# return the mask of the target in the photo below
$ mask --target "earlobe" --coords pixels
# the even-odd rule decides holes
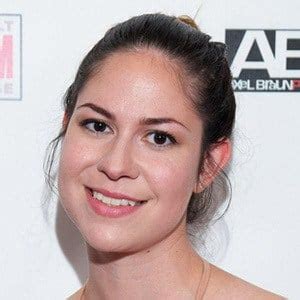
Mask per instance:
[[[208,186],[209,186],[222,169],[224,169],[230,159],[232,151],[232,145],[230,140],[227,138],[211,146],[211,148],[209,151],[209,155],[207,155],[204,161],[204,165],[203,170],[198,177],[198,181],[195,185],[193,192],[195,193],[199,193],[204,190]]]

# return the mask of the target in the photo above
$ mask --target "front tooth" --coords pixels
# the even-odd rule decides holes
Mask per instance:
[[[128,205],[128,201],[124,199],[121,200],[121,205],[126,206]]]
[[[113,205],[118,206],[116,205],[121,205],[125,206],[129,204],[131,206],[139,205],[132,201],[131,201],[123,199],[119,200],[117,199],[113,199],[105,196],[100,193],[93,191],[93,197],[109,205]]]
[[[121,204],[121,200],[113,199],[109,202],[113,205],[120,205]]]

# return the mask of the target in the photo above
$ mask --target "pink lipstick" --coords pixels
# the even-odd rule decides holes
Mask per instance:
[[[90,188],[85,188],[87,197],[87,200],[90,206],[95,213],[99,215],[107,217],[116,218],[128,215],[140,209],[147,201],[143,201],[142,204],[137,205],[133,206],[110,206],[107,204],[93,197],[93,192]],[[119,197],[115,197],[116,199],[120,199],[124,195],[118,194]],[[130,201],[141,201],[135,199]],[[101,193],[100,190],[96,190],[96,191]],[[109,195],[117,195],[115,194],[109,193],[111,194]],[[121,199],[126,199],[126,197],[125,197]],[[105,194],[108,196],[108,193]]]

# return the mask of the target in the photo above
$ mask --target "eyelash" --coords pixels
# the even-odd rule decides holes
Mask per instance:
[[[159,134],[167,137],[171,142],[170,144],[164,145],[154,144],[155,147],[160,148],[169,147],[175,144],[177,144],[177,142],[173,135],[170,134],[164,131],[159,130],[155,130],[150,132],[147,134]],[[80,122],[80,126],[84,127],[88,130],[97,135],[98,133],[102,133],[99,131],[97,132],[90,129],[86,126],[87,124],[96,123],[101,123],[108,127],[110,127],[104,121],[100,121],[93,119],[87,119]],[[101,132],[104,134],[106,133]],[[151,144],[153,144],[152,142]]]

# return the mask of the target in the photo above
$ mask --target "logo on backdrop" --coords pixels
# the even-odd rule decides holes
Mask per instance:
[[[235,91],[258,92],[300,92],[300,30],[279,30],[247,29],[226,29],[226,33],[225,42],[228,47],[228,58],[233,76],[233,87]]]
[[[21,29],[22,23],[20,14],[0,14],[0,100],[21,100],[22,96],[21,91],[22,86],[21,77],[21,34],[22,30]]]

